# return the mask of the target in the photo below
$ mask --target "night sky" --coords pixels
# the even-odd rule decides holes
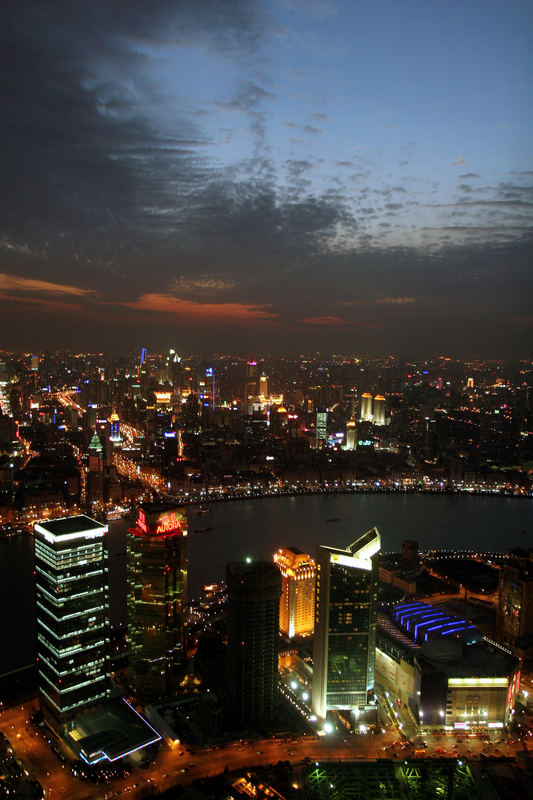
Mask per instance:
[[[533,245],[533,4],[526,0],[62,0],[6,0],[2,3],[0,85],[1,212],[0,217],[0,349],[126,350],[175,348],[179,352],[284,352],[312,351],[412,356],[521,357],[531,356]]]

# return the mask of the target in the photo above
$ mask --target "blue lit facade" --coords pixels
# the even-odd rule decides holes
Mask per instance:
[[[408,635],[414,642],[421,643],[433,638],[448,637],[459,639],[465,643],[473,643],[482,637],[475,627],[467,620],[452,616],[436,607],[423,602],[413,602],[396,606],[393,612],[393,619],[396,625]]]
[[[485,639],[468,620],[452,616],[438,608],[422,602],[399,604],[386,615],[380,615],[378,641],[376,652],[376,676],[394,700],[408,705],[421,727],[453,730],[501,729],[507,724],[520,684],[519,662],[507,649]]]

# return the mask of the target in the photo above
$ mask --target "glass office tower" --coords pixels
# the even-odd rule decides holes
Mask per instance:
[[[328,710],[349,710],[358,712],[366,706],[369,694],[374,685],[375,653],[380,537],[377,528],[373,528],[345,549],[323,546],[319,547],[317,558],[312,703],[313,712],[321,720],[325,719]]]
[[[232,717],[234,722],[244,727],[250,724],[256,726],[267,726],[276,716],[278,693],[278,659],[279,605],[281,593],[281,573],[273,562],[251,562],[227,564],[228,616],[228,690]]]
[[[44,720],[58,735],[63,735],[76,715],[109,697],[109,633],[107,552],[105,536],[108,527],[84,515],[50,520],[35,524],[34,533],[37,615],[37,642],[39,701]]]
[[[129,672],[131,688],[140,696],[147,699],[164,697],[174,692],[185,660],[184,625],[187,595],[187,568],[184,542],[187,535],[187,508],[156,504],[143,504],[139,509],[136,527],[129,531],[127,542]]]

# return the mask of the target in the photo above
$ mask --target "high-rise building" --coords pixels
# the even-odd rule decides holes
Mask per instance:
[[[361,397],[361,412],[360,417],[361,421],[372,421],[372,396],[369,392],[364,392]]]
[[[375,650],[380,539],[379,531],[374,527],[345,549],[323,546],[318,548],[316,586],[312,702],[313,711],[319,719],[324,720],[328,710],[349,710],[357,713],[367,705],[369,693],[374,687]]]
[[[44,720],[58,735],[63,735],[76,715],[105,700],[109,695],[109,644],[108,569],[106,539],[107,526],[83,515],[50,520],[35,524],[34,533],[37,615],[37,644],[39,700]]]
[[[524,637],[533,635],[533,556],[525,553],[521,555],[511,555],[502,568],[499,577],[499,586],[497,628],[500,641],[514,649],[517,641]]]
[[[346,442],[344,448],[346,450],[352,451],[357,449],[357,427],[355,419],[352,418],[347,421],[346,426]]]
[[[111,415],[109,419],[110,429],[110,441],[114,443],[118,443],[122,441],[120,430],[120,420],[118,414],[114,411]]]
[[[274,561],[280,570],[282,577],[282,593],[280,603],[279,628],[281,632],[292,638],[296,636],[304,636],[312,634],[314,629],[315,571],[315,561],[308,555],[296,548],[280,548],[274,555]]]
[[[316,448],[320,449],[326,446],[327,440],[327,426],[328,414],[327,410],[317,410],[316,415]]]
[[[136,526],[129,531],[127,539],[129,676],[132,689],[142,697],[163,697],[173,693],[185,658],[184,627],[187,593],[187,567],[185,551],[185,538],[187,534],[187,515],[185,507],[171,507],[158,504],[144,504],[139,508]]]
[[[380,426],[385,426],[385,400],[384,396],[380,395],[375,395],[373,403],[373,421],[375,425]]]
[[[279,606],[281,591],[281,574],[273,562],[251,562],[234,563],[227,565],[228,617],[228,686],[231,714],[235,723],[244,726],[250,724],[258,726],[268,725],[275,716],[277,705]]]

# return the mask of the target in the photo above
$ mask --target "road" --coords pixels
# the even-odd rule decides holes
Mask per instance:
[[[218,775],[227,767],[232,770],[285,760],[297,763],[306,758],[319,761],[388,758],[405,758],[413,754],[412,748],[402,746],[394,729],[378,735],[326,736],[317,738],[313,736],[301,737],[292,742],[270,739],[259,739],[247,742],[234,742],[219,747],[199,750],[184,746],[173,751],[164,745],[151,767],[144,769],[138,768],[128,777],[103,786],[82,782],[75,778],[67,766],[63,766],[46,741],[27,721],[29,716],[38,706],[34,701],[0,712],[0,729],[10,741],[17,757],[28,772],[40,782],[50,800],[99,800],[119,795],[134,797],[136,789],[151,783],[163,789],[179,783],[189,783],[197,778]],[[484,752],[500,755],[512,755],[523,748],[523,744],[488,744],[475,739],[466,739],[458,745],[454,737],[438,738],[427,735],[427,756],[457,756],[465,759],[478,757]]]

